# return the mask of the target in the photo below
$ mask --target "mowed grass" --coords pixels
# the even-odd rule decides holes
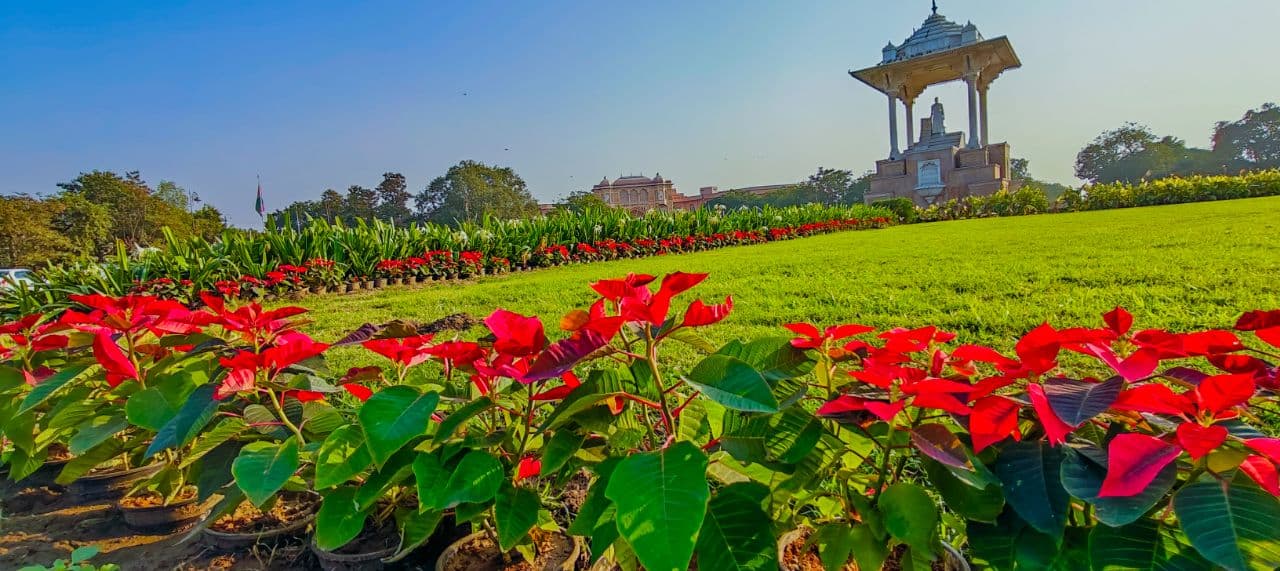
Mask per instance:
[[[1138,326],[1184,330],[1230,326],[1241,312],[1257,308],[1280,308],[1280,197],[1106,211],[961,221],[903,226],[883,230],[840,233],[790,241],[688,254],[561,267],[479,279],[472,282],[431,284],[351,295],[307,299],[300,304],[312,310],[308,333],[330,342],[363,324],[402,319],[426,322],[460,311],[482,319],[497,307],[542,317],[552,337],[560,316],[575,308],[585,308],[595,299],[588,283],[633,272],[659,275],[674,271],[710,273],[710,278],[673,306],[680,312],[695,295],[711,303],[733,295],[736,309],[724,323],[704,329],[704,336],[717,344],[736,338],[786,334],[778,325],[796,321],[830,324],[856,322],[883,328],[934,325],[959,333],[959,341],[989,344],[1008,350],[1019,336],[1046,320],[1058,326],[1100,324],[1100,314],[1118,305],[1131,309]],[[330,359],[336,369],[373,362],[375,357],[358,349],[335,350]],[[689,365],[693,354],[681,347],[671,354],[676,364]]]

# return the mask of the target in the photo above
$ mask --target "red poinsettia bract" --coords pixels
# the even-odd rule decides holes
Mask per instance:
[[[321,354],[328,348],[327,344],[316,342],[306,335],[299,333],[291,333],[278,338],[275,345],[259,353],[248,351],[240,351],[230,358],[224,357],[220,359],[220,364],[229,371],[213,395],[215,399],[220,400],[236,393],[256,390],[260,373],[265,381],[272,381],[286,368]]]

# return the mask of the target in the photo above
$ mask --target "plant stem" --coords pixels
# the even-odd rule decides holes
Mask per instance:
[[[663,449],[674,440],[675,434],[674,420],[669,408],[666,397],[666,389],[662,381],[661,375],[657,361],[657,345],[654,341],[650,328],[645,328],[647,362],[653,375],[654,382],[659,395],[658,401],[666,432],[666,441],[663,445]]]
[[[295,434],[299,441],[299,446],[305,445],[305,439],[300,429],[289,420],[286,413],[283,409],[281,401],[273,390],[268,388],[267,391],[269,398],[272,403],[275,410],[280,417],[283,423]]]
[[[523,458],[530,437],[533,415],[532,410],[533,384],[525,385],[527,390],[529,410],[522,415],[525,417],[525,429],[521,441],[519,449],[518,460]]]
[[[886,442],[883,448],[883,456],[878,470],[878,474],[876,483],[875,496],[877,500],[884,489],[891,459],[892,442],[895,431],[894,423],[891,420],[888,424],[888,431],[886,435]]]

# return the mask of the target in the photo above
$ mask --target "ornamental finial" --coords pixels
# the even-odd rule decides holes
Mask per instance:
[[[938,12],[938,8],[936,0],[933,0],[932,5],[932,11],[935,16]]]

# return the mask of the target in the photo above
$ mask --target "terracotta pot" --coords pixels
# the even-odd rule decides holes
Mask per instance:
[[[971,567],[958,549],[946,542],[942,542],[942,556],[945,571],[971,571]],[[787,546],[801,539],[805,529],[796,529],[785,534],[778,540],[777,547],[779,565],[782,570],[781,564],[784,559],[784,553]],[[851,561],[846,565],[852,569],[857,569],[857,564]]]
[[[201,530],[202,540],[207,544],[217,548],[230,550],[249,547],[261,542],[278,538],[301,536],[315,519],[320,505],[318,494],[311,493],[299,494],[299,496],[309,496],[313,498],[307,515],[283,527],[255,532],[240,533],[230,532],[222,532],[206,527]]]
[[[470,534],[456,541],[443,551],[437,560],[435,567],[435,571],[449,571],[448,565],[457,554],[458,550],[472,541],[487,536],[483,531]],[[553,567],[543,567],[545,571],[555,570],[564,571],[572,571],[576,568],[576,564],[582,553],[582,543],[576,536],[565,536],[572,542],[573,548],[569,556],[560,565]]]
[[[391,280],[391,284],[395,286],[401,286],[405,284],[405,278],[401,277],[398,277]]]
[[[140,531],[163,530],[171,530],[190,523],[207,515],[221,497],[215,495],[202,502],[198,502],[198,495],[190,498],[167,505],[143,507],[132,507],[122,502],[117,502],[125,523],[129,528]]]
[[[383,569],[386,565],[383,560],[395,554],[398,549],[397,545],[372,552],[352,554],[340,554],[319,549],[313,537],[310,543],[310,548],[319,561],[321,568],[325,571],[375,571]]]
[[[375,286],[375,282],[371,280],[361,282],[361,288],[365,290],[372,290]]]
[[[382,288],[386,286],[389,281],[385,278],[378,278],[374,280],[373,285],[374,288]]]
[[[311,286],[309,289],[310,293],[317,295],[322,295],[328,292],[326,286]]]
[[[133,484],[154,474],[162,468],[162,464],[152,464],[132,469],[113,471],[87,475],[80,478],[68,485],[68,492],[80,502],[119,498],[129,491]]]

